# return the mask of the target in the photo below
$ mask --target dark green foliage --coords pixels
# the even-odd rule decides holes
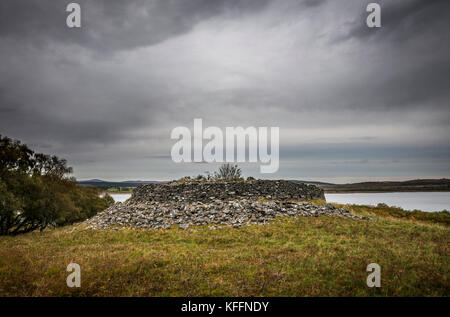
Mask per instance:
[[[57,157],[34,152],[25,145],[6,137],[0,136],[0,235],[18,234],[36,230],[42,230],[49,226],[60,226],[83,220],[106,208],[111,202],[111,196],[100,198],[98,189],[78,186],[75,179],[67,176],[72,170],[67,164],[66,160]]]

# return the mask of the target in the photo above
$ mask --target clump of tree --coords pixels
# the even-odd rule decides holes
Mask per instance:
[[[217,173],[216,171],[214,174],[215,179],[222,180],[237,180],[241,179],[241,169],[237,166],[239,165],[233,165],[229,163],[225,163],[227,164],[222,164],[219,169]]]
[[[182,178],[175,181],[180,183],[189,182],[204,182],[227,181],[244,181],[241,170],[236,163],[235,165],[228,163],[223,163],[219,168],[219,170],[212,173],[210,171],[206,171],[204,175],[201,174],[192,178],[190,176],[186,176]],[[256,178],[249,176],[246,181],[254,181]]]
[[[243,180],[242,175],[241,169],[237,165],[233,165],[229,163],[225,163],[220,166],[218,171],[212,173],[208,171],[205,172],[205,175],[199,175],[192,180],[201,182],[202,181],[220,181]],[[190,177],[186,177],[182,179],[189,179],[190,181]]]
[[[0,135],[0,235],[14,235],[37,230],[43,230],[49,226],[62,226],[86,219],[106,208],[114,201],[108,194],[100,198],[99,189],[91,187],[84,187],[77,185],[75,178],[69,176],[72,172],[72,168],[67,166],[67,161],[57,157],[35,152],[19,141]]]

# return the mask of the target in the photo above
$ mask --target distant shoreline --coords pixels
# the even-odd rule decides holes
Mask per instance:
[[[113,195],[130,195],[133,193],[131,192],[110,192],[106,191],[103,193],[106,193],[110,195],[112,194]]]
[[[325,193],[333,194],[344,193],[376,193],[399,192],[450,192],[450,179],[444,179],[419,179],[404,181],[391,181],[369,182],[342,184],[336,184],[310,181],[296,180],[288,180],[295,183],[303,183],[317,186],[323,189]],[[150,181],[137,181],[115,182],[111,182],[99,180],[94,180],[90,181],[82,181],[77,183],[83,186],[92,186],[97,187],[109,193],[132,193],[133,189],[142,184],[155,183],[160,183],[162,182]]]
[[[368,193],[372,192],[376,193],[397,192],[450,192],[450,179],[418,179],[416,180],[402,181],[368,182],[345,184],[316,184],[327,193]]]
[[[450,192],[450,190],[444,189],[446,190],[432,190],[418,189],[416,190],[347,190],[349,191],[343,190],[324,190],[325,194],[346,194],[365,193],[395,193],[416,192]]]

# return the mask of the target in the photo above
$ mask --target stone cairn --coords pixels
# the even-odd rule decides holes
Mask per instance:
[[[313,199],[325,199],[323,190],[316,186],[282,180],[256,180],[252,181],[177,181],[166,183],[140,185],[134,190],[131,198],[123,203],[116,203],[85,222],[88,228],[95,229],[121,228],[126,227],[155,229],[162,228],[167,229],[176,224],[181,228],[186,229],[192,225],[210,225],[210,229],[215,229],[217,225],[226,225],[237,227],[248,224],[265,224],[276,217],[291,216],[311,216],[316,217],[322,215],[332,216],[337,215],[357,219],[368,219],[350,214],[348,210],[337,208],[330,204],[318,206],[307,201]]]

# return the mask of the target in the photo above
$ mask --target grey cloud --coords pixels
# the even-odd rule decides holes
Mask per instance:
[[[281,170],[275,177],[318,177],[354,175],[370,177],[384,173],[400,176],[449,174],[444,162],[449,160],[450,92],[447,87],[450,80],[449,21],[445,13],[447,1],[382,1],[382,30],[371,30],[365,26],[365,1],[225,0],[154,1],[80,0],[83,11],[83,27],[79,30],[65,27],[65,3],[47,0],[2,0],[0,7],[0,132],[36,146],[38,150],[64,156],[75,165],[76,176],[84,177],[160,179],[182,176],[189,170],[201,172],[211,167],[204,164],[176,165],[170,161],[170,129],[180,125],[191,127],[193,118],[203,118],[205,126],[279,126],[281,131]],[[386,168],[378,162],[390,162]],[[250,166],[245,172],[258,170]]]
[[[308,7],[316,7],[321,5],[325,3],[328,0],[304,0],[302,3],[303,6]]]
[[[190,31],[199,22],[221,15],[238,16],[259,11],[266,7],[270,0],[192,0],[188,1],[168,0],[77,0],[82,9],[82,28],[66,28],[66,18],[68,14],[65,10],[67,3],[53,0],[9,0],[0,2],[0,36],[25,40],[36,45],[44,45],[48,42],[55,41],[71,44],[76,43],[82,46],[102,52],[109,53],[119,50],[127,50],[137,47],[157,44],[172,37],[178,36]]]
[[[450,3],[445,0],[435,0],[431,1],[415,0],[401,0],[399,1],[377,1],[381,6],[382,28],[376,29],[376,32],[360,22],[362,19],[364,22],[368,14],[365,10],[361,10],[361,14],[359,18],[355,20],[354,25],[348,33],[347,39],[352,37],[361,38],[370,38],[374,37],[378,39],[384,38],[388,38],[393,41],[402,41],[418,37],[419,33],[430,32],[435,32],[437,28],[449,26],[448,19],[448,13],[450,9]],[[361,2],[362,7],[366,8],[367,4],[374,1],[365,0]]]
[[[385,109],[426,107],[433,109],[446,109],[450,95],[450,90],[445,86],[450,80],[450,34],[444,30],[450,29],[450,21],[447,16],[450,11],[450,2],[443,0],[432,1],[412,0],[390,1],[380,1],[382,10],[381,12],[382,28],[367,28],[365,21],[368,14],[365,9],[370,1],[366,0],[355,4],[359,12],[353,19],[352,23],[346,26],[331,39],[332,46],[349,46],[361,51],[368,57],[349,65],[349,79],[338,83],[340,91],[348,95],[347,104],[350,108],[358,108]],[[351,73],[357,73],[357,76],[353,77]],[[358,78],[354,83],[353,78]]]

